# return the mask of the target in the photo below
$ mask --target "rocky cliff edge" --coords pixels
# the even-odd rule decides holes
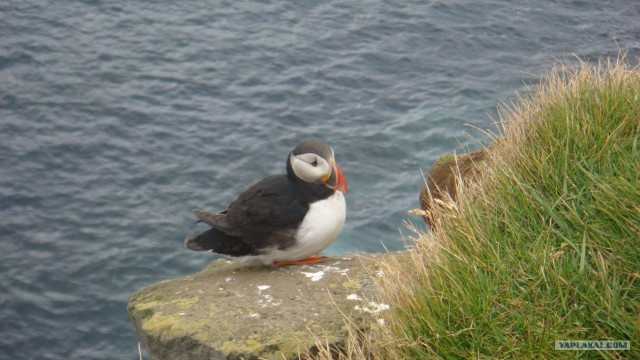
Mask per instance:
[[[347,333],[346,319],[357,324],[359,329],[364,330],[383,322],[381,313],[389,308],[387,304],[377,302],[377,291],[374,278],[383,275],[377,265],[384,257],[400,255],[386,254],[350,254],[330,257],[324,264],[285,267],[276,269],[263,266],[223,260],[213,261],[204,271],[180,278],[160,282],[139,290],[130,297],[128,310],[142,342],[147,348],[152,359],[284,359],[304,357],[317,351],[316,344],[325,344],[339,350]]]

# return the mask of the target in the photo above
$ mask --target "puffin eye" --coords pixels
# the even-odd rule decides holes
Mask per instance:
[[[317,159],[314,159],[311,163],[311,164],[313,167],[317,167],[318,166],[318,162]]]

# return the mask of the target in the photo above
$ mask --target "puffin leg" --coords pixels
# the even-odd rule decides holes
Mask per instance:
[[[277,268],[285,266],[294,265],[299,265],[314,264],[321,263],[325,261],[326,261],[327,257],[323,256],[316,255],[312,255],[307,258],[299,260],[295,260],[291,261],[290,260],[278,261],[274,261],[272,265],[273,267]]]

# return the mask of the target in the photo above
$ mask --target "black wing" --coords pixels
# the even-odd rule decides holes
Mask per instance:
[[[211,250],[215,252],[235,256],[260,254],[263,250],[275,247],[282,249],[289,247],[295,242],[294,236],[297,229],[303,220],[309,208],[309,204],[317,200],[328,197],[334,192],[323,185],[298,182],[291,180],[285,175],[276,175],[264,179],[255,183],[248,188],[224,211],[216,213],[195,209],[194,213],[200,220],[210,225],[212,229],[193,237],[186,239],[185,246],[193,250]]]
[[[229,225],[234,229],[233,233],[241,233],[243,238],[250,243],[261,243],[265,246],[276,245],[286,248],[287,242],[292,242],[295,230],[303,220],[309,207],[308,202],[298,184],[291,181],[284,175],[277,175],[265,179],[251,186],[245,191],[233,202],[229,206],[226,212],[226,219]]]
[[[191,211],[199,220],[229,235],[234,236],[241,236],[242,234],[234,229],[229,223],[227,219],[227,210],[220,212],[213,212],[200,209],[195,209]]]
[[[233,256],[239,256],[254,255],[258,254],[258,250],[253,245],[248,243],[241,238],[231,236],[222,231],[212,227],[208,230],[194,236],[186,238],[184,244],[186,248],[196,251],[203,251],[208,250],[215,253]]]

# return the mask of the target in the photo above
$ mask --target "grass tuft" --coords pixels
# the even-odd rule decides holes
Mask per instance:
[[[386,264],[382,298],[393,308],[386,320],[387,328],[388,358],[574,358],[640,358],[640,113],[640,72],[620,58],[593,66],[583,63],[573,67],[559,65],[536,88],[499,109],[501,124],[501,144],[490,151],[492,155],[480,181],[462,189],[456,203],[441,207],[436,216],[437,230],[429,234],[415,229],[415,246],[410,264]],[[555,340],[631,340],[631,351],[556,351],[554,345]]]

